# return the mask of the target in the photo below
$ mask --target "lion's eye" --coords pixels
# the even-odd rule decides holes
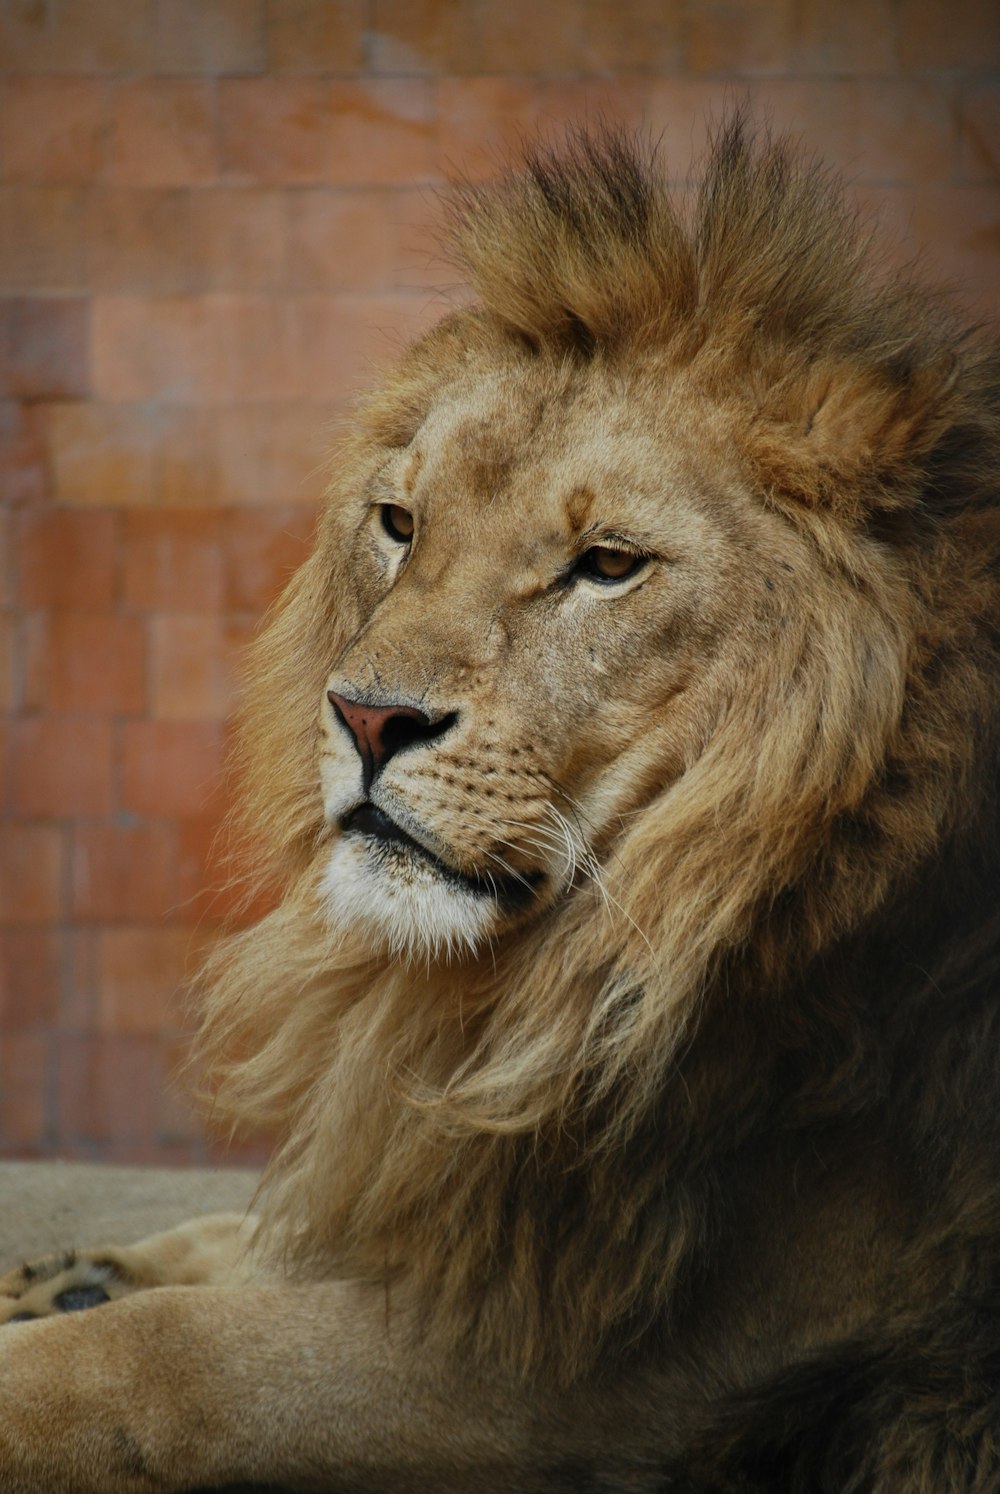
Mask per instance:
[[[387,535],[397,543],[410,545],[414,532],[414,519],[410,512],[398,505],[386,503],[380,505],[379,509],[382,526]]]
[[[629,551],[608,546],[594,546],[587,550],[580,558],[575,569],[577,573],[591,579],[608,583],[620,582],[629,578],[646,564],[648,557]]]

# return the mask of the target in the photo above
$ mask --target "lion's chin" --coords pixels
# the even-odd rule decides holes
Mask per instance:
[[[430,863],[401,847],[378,844],[350,835],[336,841],[322,874],[321,889],[324,906],[332,927],[360,936],[375,949],[397,957],[440,960],[475,952],[497,927],[498,907],[491,898],[468,891],[459,884],[441,875]]]

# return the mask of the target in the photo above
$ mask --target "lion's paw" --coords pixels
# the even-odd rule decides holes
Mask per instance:
[[[115,1258],[115,1252],[85,1252],[67,1251],[24,1264],[0,1277],[0,1324],[23,1321],[95,1307],[139,1289],[124,1261]]]
[[[133,1293],[166,1285],[193,1286],[244,1280],[255,1271],[249,1249],[257,1223],[255,1216],[232,1213],[203,1216],[144,1239],[133,1245],[57,1253],[16,1268],[0,1278],[0,1325],[95,1307]]]

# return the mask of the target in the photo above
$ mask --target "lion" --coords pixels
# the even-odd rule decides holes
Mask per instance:
[[[252,1221],[219,1217],[132,1247],[39,1262],[0,1281],[8,1327],[0,1337],[0,1486],[9,1493],[181,1490],[247,1481],[300,1489],[406,1491],[819,1491],[888,1494],[1000,1490],[1000,1288],[998,746],[1000,735],[1000,349],[965,328],[942,294],[883,264],[832,175],[738,117],[717,131],[696,203],[675,204],[652,149],[607,129],[535,149],[499,184],[455,189],[449,228],[475,296],[416,343],[365,401],[336,457],[314,552],[291,582],[252,652],[239,752],[255,879],[280,890],[274,911],[222,944],[206,971],[202,1041],[221,1116],[283,1135]]]

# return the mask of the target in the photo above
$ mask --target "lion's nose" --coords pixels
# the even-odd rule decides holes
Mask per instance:
[[[432,740],[443,734],[457,720],[457,713],[451,712],[434,720],[420,708],[399,704],[375,706],[351,699],[331,689],[327,691],[327,697],[336,715],[352,737],[363,764],[365,792],[378,771],[399,751],[414,744]]]

